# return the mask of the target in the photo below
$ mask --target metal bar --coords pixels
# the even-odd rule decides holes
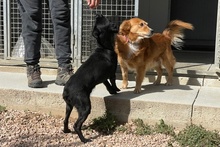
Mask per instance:
[[[11,2],[11,0],[7,0],[9,1],[5,0],[7,1],[7,44],[8,42],[7,49],[7,58],[10,58],[11,56],[11,28],[10,30],[11,22],[11,18],[10,20],[11,14],[10,16],[11,12],[11,8],[10,10]]]
[[[139,0],[135,0],[135,7],[134,16],[137,17],[138,17],[138,12],[139,8],[138,10],[139,6]]]
[[[74,3],[74,31],[75,37],[74,54],[74,63],[75,67],[77,67],[78,68],[81,64],[81,45],[82,29],[82,1],[75,0]]]
[[[74,46],[75,42],[74,27],[74,1],[76,0],[70,2],[70,13],[71,21],[70,19],[71,23],[70,21],[71,25],[71,43],[70,47],[72,51],[72,55],[71,55],[74,59]]]
[[[220,67],[220,3],[218,0],[218,7],[217,14],[217,18],[216,33],[215,48],[215,59],[214,63],[219,69]]]
[[[4,31],[4,59],[7,59],[8,53],[8,39],[7,34],[8,36],[7,32],[8,30],[8,26],[7,21],[8,23],[7,19],[8,21],[7,15],[8,17],[7,12],[8,6],[7,5],[8,1],[7,0],[3,0],[3,21],[4,27],[3,25]]]

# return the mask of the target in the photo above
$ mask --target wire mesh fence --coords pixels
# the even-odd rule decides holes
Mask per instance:
[[[9,48],[12,55],[11,54],[8,56],[17,57],[23,57],[24,55],[24,47],[23,40],[21,36],[21,22],[20,15],[18,10],[17,1],[15,0],[11,0],[10,5],[10,14],[11,12],[10,19],[10,37],[11,39]]]
[[[75,36],[77,37],[81,37],[82,43],[81,41],[82,46],[81,53],[81,62],[84,62],[92,52],[95,47],[95,41],[91,34],[92,29],[93,27],[94,17],[96,13],[101,13],[116,24],[120,24],[122,20],[129,18],[134,17],[135,13],[135,0],[102,0],[102,1],[98,8],[92,11],[88,7],[86,1],[82,2],[82,16],[82,23],[81,32],[82,30],[81,36]],[[10,22],[8,27],[10,34],[10,38],[8,47],[9,53],[8,57],[19,58],[24,56],[24,45],[23,40],[21,36],[21,21],[20,14],[18,9],[17,0],[10,0],[8,4],[10,4],[8,8],[10,9],[10,15],[7,15],[8,19]],[[55,57],[54,45],[53,34],[53,28],[49,10],[46,1],[48,0],[42,0],[42,24],[43,28],[41,46],[41,58],[54,59]],[[0,54],[4,54],[4,46],[3,41],[4,43],[3,14],[3,1],[1,0],[0,7],[0,12],[1,10],[0,17]],[[80,9],[75,6],[71,10],[75,9]],[[70,6],[73,1],[69,1]]]
[[[82,13],[82,30],[81,57],[81,62],[84,62],[89,56],[92,53],[96,46],[96,42],[92,36],[91,31],[92,33],[93,24],[95,17],[96,13],[98,13],[102,14],[108,18],[111,21],[119,25],[123,20],[130,18],[135,16],[135,0],[102,0],[102,1],[98,8],[92,11],[89,9],[86,2],[83,2]]]

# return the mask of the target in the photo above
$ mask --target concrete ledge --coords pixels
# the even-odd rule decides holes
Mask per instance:
[[[5,106],[8,108],[24,110],[28,110],[44,112],[49,114],[60,115],[62,116],[63,115],[65,111],[65,107],[64,102],[62,99],[61,94],[55,93],[51,93],[35,91],[16,90],[14,89],[0,89],[0,104]]]
[[[127,91],[125,90],[120,93],[116,95],[109,95],[105,89],[104,85],[98,85],[96,89],[93,92],[91,98],[92,107],[92,111],[89,117],[91,119],[100,116],[104,113],[106,109],[115,115],[116,115],[119,120],[123,122],[126,122],[139,118],[150,124],[156,124],[160,119],[164,119],[166,123],[171,124],[178,128],[182,128],[189,124],[190,125],[191,111],[193,99],[189,99],[182,104],[181,102],[182,97],[179,98],[179,100],[166,99],[166,95],[172,94],[173,92],[169,90],[161,91],[159,87],[156,87],[160,93],[158,94],[151,94],[153,88],[146,90],[150,93],[137,94],[133,94],[133,89],[129,89],[132,91]],[[57,93],[36,91],[32,91],[11,89],[0,89],[0,104],[8,108],[26,110],[38,111],[54,115],[58,115],[64,117],[65,111],[65,104],[62,98],[62,93]],[[197,92],[197,88],[196,88],[191,91],[188,91],[190,95]],[[75,119],[78,115],[74,110],[71,116]],[[99,96],[101,95],[106,95],[103,97]],[[179,93],[179,90],[175,91]]]
[[[135,82],[130,80],[129,84],[129,88],[115,95],[110,95],[105,88],[103,84],[98,85],[93,91],[91,95],[92,111],[89,117],[89,119],[100,116],[104,113],[106,109],[115,115],[116,115],[119,120],[125,122],[139,118],[150,124],[158,123],[161,118],[168,124],[172,125],[180,129],[191,123],[200,124],[206,128],[213,130],[220,130],[220,116],[219,83],[218,79],[208,79],[184,77],[174,78],[174,86],[165,86],[162,84],[158,86],[155,86],[150,82],[154,80],[154,77],[150,77],[145,80],[142,87],[143,91],[139,94],[135,94],[133,93]],[[54,82],[56,75],[42,75],[46,88],[34,89],[27,87],[27,83],[26,74],[22,73],[0,72],[0,105],[6,106],[8,108],[38,111],[60,116],[64,117],[65,111],[65,104],[62,98],[63,87],[55,85]],[[74,110],[71,117],[76,118],[78,113]],[[121,83],[121,79],[117,80],[117,84],[120,88]],[[162,83],[165,79],[164,77]]]
[[[141,94],[134,94],[133,92],[134,88],[133,87],[129,89],[121,91],[119,94],[110,96],[105,96],[104,99],[107,110],[116,115],[120,120],[125,122],[140,118],[149,124],[153,124],[158,123],[159,120],[162,119],[167,123],[173,125],[178,128],[182,128],[191,123],[191,116],[192,104],[196,95],[198,91],[198,87],[190,87],[185,85],[173,86],[167,86],[162,85],[158,86],[151,85],[153,84],[148,83],[148,85],[143,86],[143,90]],[[120,85],[120,82],[117,83]],[[134,81],[132,84],[134,85]]]

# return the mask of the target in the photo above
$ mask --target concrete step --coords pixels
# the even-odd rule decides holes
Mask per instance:
[[[197,124],[212,130],[220,130],[220,81],[216,78],[206,78],[205,76],[201,78],[187,77],[174,77],[174,82],[173,86],[164,86],[165,78],[162,79],[162,84],[158,86],[154,86],[152,83],[155,78],[154,74],[145,79],[142,85],[142,92],[139,94],[134,94],[133,92],[135,84],[134,80],[132,79],[133,75],[130,75],[129,88],[121,91],[115,95],[110,95],[102,84],[97,85],[91,95],[92,110],[88,120],[102,115],[107,110],[116,115],[120,121],[127,122],[138,118],[143,119],[145,123],[153,124],[158,123],[161,118],[168,124],[172,125],[177,128],[183,128],[191,123]],[[47,69],[43,70],[42,78],[46,87],[42,88],[38,88],[34,89],[27,86],[27,80],[25,72],[15,72],[14,68],[13,71],[0,70],[0,105],[5,106],[8,108],[27,110],[38,111],[64,117],[65,111],[65,104],[62,97],[63,86],[58,86],[54,84],[56,76],[55,73],[56,69],[49,69],[52,74],[47,74]],[[117,82],[118,88],[121,85],[120,74],[118,74]],[[71,117],[76,118],[78,113],[74,110]]]

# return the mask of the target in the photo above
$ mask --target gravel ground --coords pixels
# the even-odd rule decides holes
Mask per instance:
[[[28,111],[8,110],[4,112],[0,112],[0,147],[34,147],[38,146],[43,147],[47,147],[45,146],[52,147],[76,146],[85,147],[167,147],[169,141],[173,138],[163,134],[159,134],[139,136],[131,133],[124,133],[116,131],[110,135],[101,135],[97,132],[93,130],[83,130],[83,133],[87,139],[88,138],[92,139],[92,142],[86,143],[87,144],[81,143],[78,137],[75,133],[65,134],[62,132],[63,124],[63,118],[54,117],[46,114],[42,114],[34,112]],[[173,147],[179,147],[178,143],[173,143]],[[73,125],[74,121],[70,119],[70,124]],[[127,125],[132,127],[132,124]]]

